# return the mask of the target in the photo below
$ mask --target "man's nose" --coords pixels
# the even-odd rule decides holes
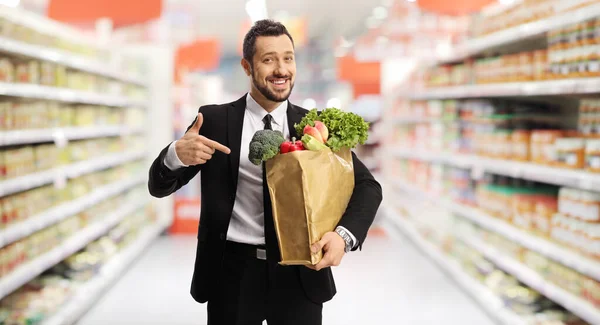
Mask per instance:
[[[283,61],[282,60],[278,60],[276,65],[275,67],[274,74],[279,75],[287,75],[288,70],[287,69]]]

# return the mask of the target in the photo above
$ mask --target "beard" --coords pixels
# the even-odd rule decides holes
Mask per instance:
[[[268,86],[262,86],[258,81],[258,80],[253,72],[253,83],[257,90],[267,99],[273,102],[283,102],[288,100],[294,87],[294,84],[290,77],[289,80],[290,84],[289,89],[284,92],[275,92],[268,88]],[[279,78],[286,78],[283,76],[273,76]]]

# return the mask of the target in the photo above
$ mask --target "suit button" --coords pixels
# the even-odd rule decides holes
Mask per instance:
[[[220,239],[223,240],[227,239],[226,238],[226,237],[225,233],[221,233],[220,235]]]

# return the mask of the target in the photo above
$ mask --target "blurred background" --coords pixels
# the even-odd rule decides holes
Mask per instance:
[[[444,324],[567,325],[600,324],[600,89],[600,0],[349,0],[341,1],[319,0],[0,0],[0,325],[206,324],[205,306],[196,304],[189,295],[201,198],[198,177],[168,199],[151,199],[146,186],[149,166],[162,148],[181,136],[202,105],[235,101],[249,90],[249,81],[240,66],[242,39],[254,21],[269,17],[285,24],[295,40],[298,74],[290,101],[306,108],[335,107],[358,114],[371,123],[369,141],[354,150],[384,187],[384,201],[362,251],[347,254],[341,266],[334,269],[339,294],[324,308],[324,324]]]

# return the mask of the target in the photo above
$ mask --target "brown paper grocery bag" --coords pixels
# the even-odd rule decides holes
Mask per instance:
[[[354,188],[354,176],[351,151],[347,148],[334,153],[329,149],[318,151],[298,151],[278,155],[266,162],[267,180],[272,206],[274,223],[278,238],[281,255],[281,265],[317,265],[322,258],[322,252],[311,254],[311,245],[319,241],[325,233],[333,231],[339,222],[346,209]]]

